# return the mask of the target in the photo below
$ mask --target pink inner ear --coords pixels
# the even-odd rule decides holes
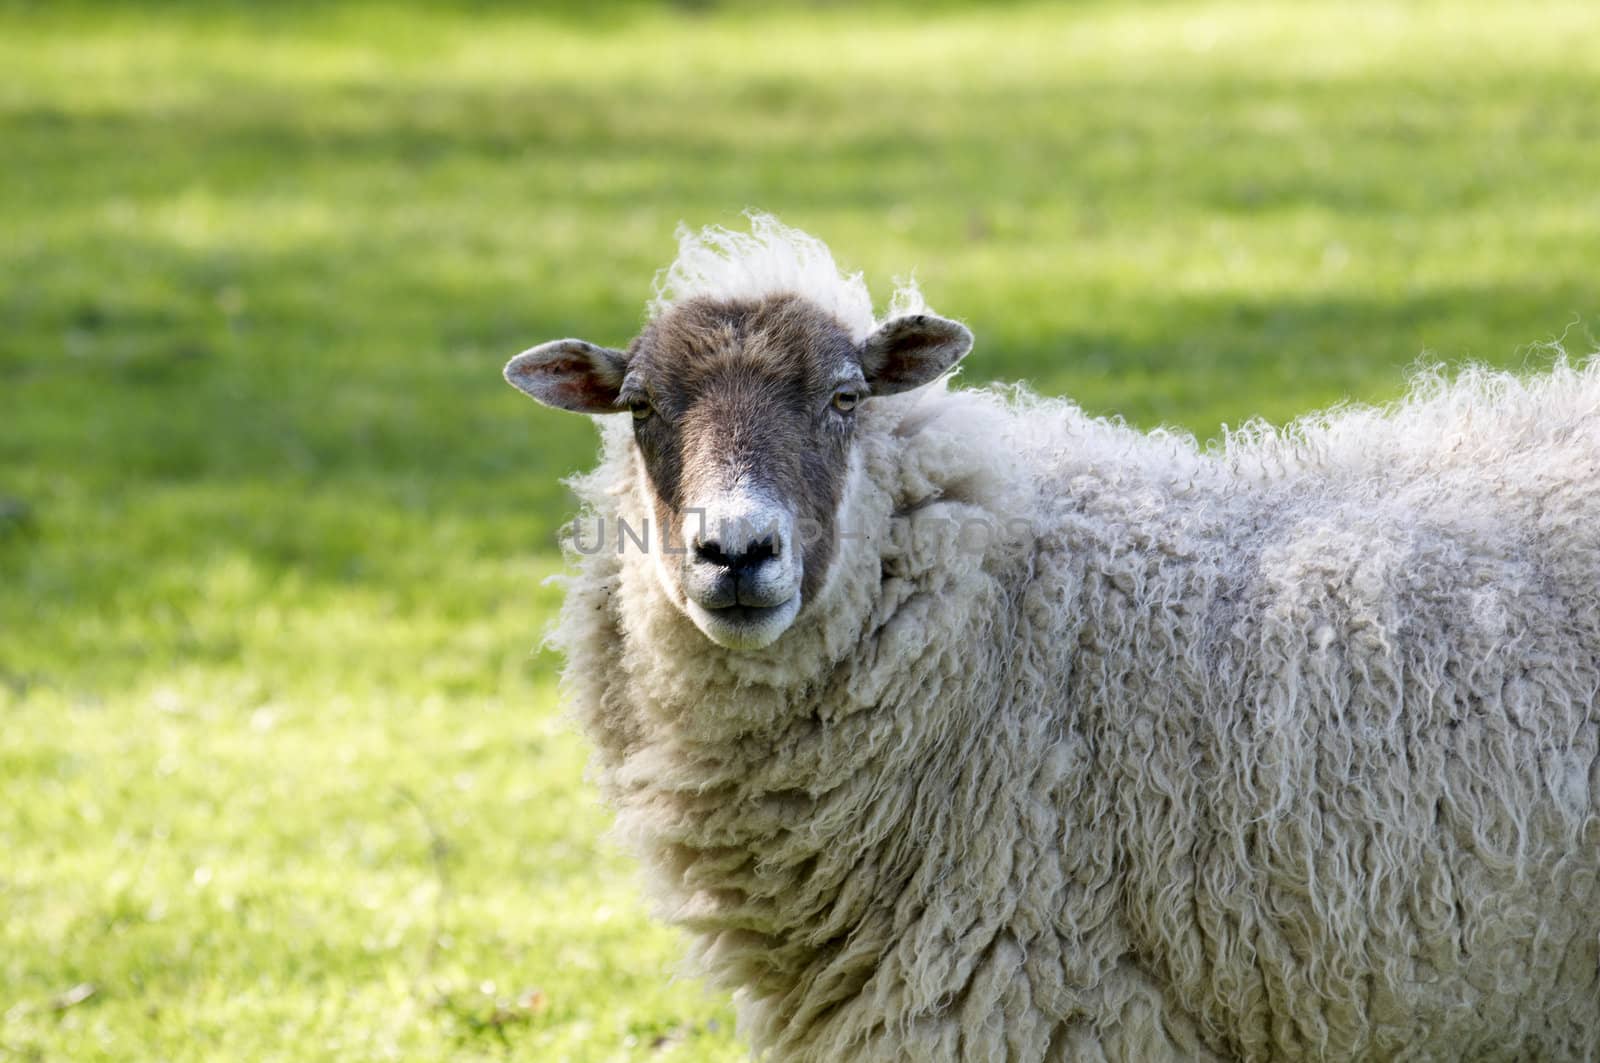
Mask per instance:
[[[595,367],[586,359],[579,356],[553,361],[538,361],[518,366],[514,372],[517,377],[528,384],[529,390],[554,404],[575,409],[608,408],[614,404],[615,394],[598,377]]]
[[[887,380],[898,381],[917,375],[919,367],[926,359],[930,344],[923,341],[893,348],[884,353],[879,374]]]
[[[876,375],[886,381],[900,383],[924,377],[930,378],[936,373],[929,371],[929,363],[936,361],[942,362],[941,349],[949,342],[947,337],[918,329],[910,329],[895,338],[896,342],[880,353],[881,361]]]
[[[610,390],[599,384],[590,377],[586,376],[575,379],[569,378],[559,382],[556,386],[559,391],[579,401],[586,407],[609,407],[614,404],[615,396]]]

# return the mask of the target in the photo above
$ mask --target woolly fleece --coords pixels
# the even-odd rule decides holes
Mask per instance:
[[[667,600],[648,556],[632,547],[579,555],[556,634],[573,712],[594,745],[593,773],[650,875],[649,893],[664,917],[690,930],[698,966],[735,991],[742,1030],[769,1060],[1596,1059],[1600,1045],[1600,361],[1539,375],[1423,373],[1405,400],[1385,409],[1345,408],[1277,431],[1258,425],[1205,449],[1178,433],[1145,434],[1024,393],[929,387],[864,403],[840,523],[847,530],[827,589],[770,649],[744,653],[714,646]],[[822,244],[758,218],[755,236],[689,235],[654,310],[687,293],[799,290],[864,336],[872,311],[860,278],[841,278]],[[602,462],[577,484],[591,521],[643,523],[650,507],[626,417],[601,418]],[[775,253],[807,268],[763,272]]]

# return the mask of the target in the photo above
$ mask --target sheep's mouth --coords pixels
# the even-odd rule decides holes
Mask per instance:
[[[739,625],[753,625],[762,623],[775,616],[788,605],[788,601],[775,605],[768,606],[734,605],[708,611],[721,622]]]
[[[706,608],[690,599],[688,612],[694,623],[711,641],[729,649],[759,649],[769,645],[788,629],[798,612],[801,602],[800,595],[796,593],[783,602],[764,606],[733,604],[719,608]]]

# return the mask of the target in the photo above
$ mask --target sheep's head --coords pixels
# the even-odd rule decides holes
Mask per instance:
[[[925,313],[890,318],[859,343],[828,313],[799,295],[778,295],[752,300],[694,299],[675,305],[654,319],[624,352],[573,339],[545,343],[513,358],[504,370],[508,382],[546,405],[579,413],[630,415],[659,533],[649,542],[665,591],[708,638],[728,648],[758,649],[776,640],[823,588],[837,548],[838,523],[860,403],[929,383],[955,364],[971,347],[972,336],[963,325]]]

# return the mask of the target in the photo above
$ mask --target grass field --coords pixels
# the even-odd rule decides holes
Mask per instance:
[[[591,429],[538,410],[497,379],[506,356],[547,337],[629,338],[678,222],[730,222],[755,205],[820,234],[879,288],[913,267],[935,306],[970,322],[979,338],[966,379],[1020,379],[1140,423],[1175,422],[1206,436],[1258,413],[1277,420],[1337,399],[1392,397],[1419,355],[1523,365],[1553,339],[1586,353],[1600,317],[1600,8],[1592,3],[1308,3],[780,6],[564,7],[541,17],[518,7],[0,4],[0,938],[0,1060],[743,1059],[725,999],[674,973],[679,941],[646,917],[628,861],[602,840],[608,817],[581,780],[583,748],[558,717],[554,657],[535,648],[558,600],[554,530],[569,505],[558,478],[590,460]]]

